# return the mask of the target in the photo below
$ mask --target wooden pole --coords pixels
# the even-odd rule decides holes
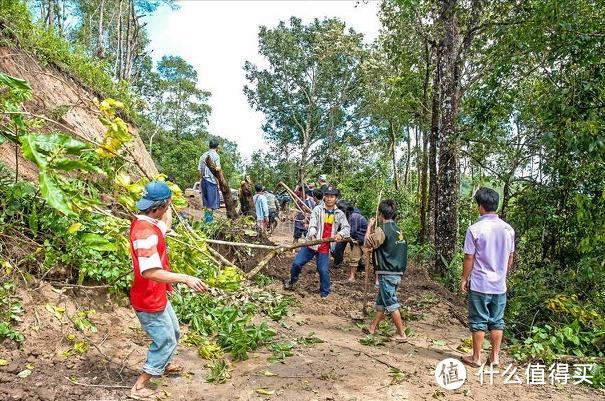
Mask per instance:
[[[213,244],[222,245],[234,246],[239,247],[243,247],[261,249],[265,249],[274,250],[280,248],[274,245],[269,245],[249,243],[244,243],[227,241],[211,239],[204,239],[205,242]]]
[[[274,250],[272,251],[267,253],[267,254],[258,264],[255,268],[248,273],[247,272],[246,278],[251,279],[266,266],[273,257],[276,256],[277,252],[278,251]]]
[[[265,267],[274,256],[278,255],[290,250],[306,246],[310,246],[317,245],[323,243],[336,241],[336,239],[332,237],[329,238],[319,239],[291,245],[283,247],[282,246],[278,246],[264,257],[254,269],[249,272],[246,276],[249,279],[253,278],[257,274]]]
[[[368,249],[365,256],[365,267],[364,290],[364,295],[362,303],[362,313],[366,315],[366,306],[368,301],[369,295],[369,282],[370,268],[370,264],[372,257],[373,250]],[[383,190],[381,189],[378,199],[376,210],[374,227],[372,228],[375,230],[377,226],[378,215],[378,211],[379,205],[381,201]]]
[[[298,200],[309,213],[313,210],[299,197],[284,183],[280,181],[278,184],[279,185],[283,186],[286,190],[293,198],[293,199]]]

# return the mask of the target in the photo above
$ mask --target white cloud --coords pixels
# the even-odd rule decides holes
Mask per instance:
[[[152,53],[156,61],[164,55],[178,55],[194,66],[198,73],[200,87],[212,92],[210,103],[213,110],[210,118],[209,131],[227,138],[236,142],[243,157],[247,159],[256,150],[266,145],[262,137],[261,127],[263,115],[250,109],[242,89],[247,82],[242,68],[246,59],[258,64],[263,61],[257,53],[258,40],[257,35],[259,25],[274,26],[281,20],[287,20],[294,15],[308,22],[314,18],[337,17],[345,21],[347,25],[364,34],[369,41],[377,37],[380,26],[377,15],[379,3],[374,1],[362,3],[355,7],[355,1],[285,1],[179,1],[180,10],[172,11],[165,7],[161,8],[147,20]]]

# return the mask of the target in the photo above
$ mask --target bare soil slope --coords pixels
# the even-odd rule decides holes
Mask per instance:
[[[81,134],[88,139],[99,142],[102,138],[105,130],[97,118],[97,113],[92,101],[96,95],[69,76],[53,66],[43,66],[31,56],[24,51],[14,48],[0,47],[0,72],[26,80],[33,89],[33,98],[25,105],[28,112],[48,117]],[[37,170],[31,162],[23,159],[20,155],[16,156],[13,144],[6,141],[0,147],[0,160],[14,171],[18,165],[19,177],[31,180],[37,179]],[[157,174],[157,170],[134,126],[129,124],[130,132],[135,136],[135,141],[129,145],[140,165],[151,175]],[[54,129],[62,129],[55,126]]]

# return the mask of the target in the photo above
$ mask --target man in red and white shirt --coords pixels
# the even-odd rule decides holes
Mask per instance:
[[[131,398],[144,399],[151,396],[154,392],[146,387],[146,383],[154,376],[158,376],[164,373],[179,373],[182,368],[170,362],[175,352],[180,333],[179,322],[167,297],[167,292],[172,291],[172,283],[183,283],[198,292],[207,290],[205,284],[196,277],[170,272],[165,235],[170,230],[171,222],[170,204],[172,193],[166,183],[154,180],[145,187],[145,194],[137,203],[137,208],[141,211],[131,223],[130,234],[131,253],[134,271],[134,279],[130,294],[131,303],[143,329],[152,338],[152,343],[149,347],[146,361],[141,374],[130,391]]]

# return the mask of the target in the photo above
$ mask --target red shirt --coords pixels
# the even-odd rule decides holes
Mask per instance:
[[[130,235],[130,249],[134,271],[134,281],[130,293],[131,304],[136,311],[149,313],[160,312],[165,309],[167,302],[166,292],[172,290],[171,284],[158,282],[144,278],[141,273],[148,269],[159,268],[170,271],[166,248],[165,234],[166,226],[162,221],[158,221],[146,216],[139,215],[131,222]]]
[[[332,236],[332,228],[335,218],[334,209],[330,211],[325,210],[325,217],[323,230],[322,235],[322,239],[329,238]],[[330,249],[330,243],[326,242],[319,245],[318,250],[319,253],[329,253]]]

